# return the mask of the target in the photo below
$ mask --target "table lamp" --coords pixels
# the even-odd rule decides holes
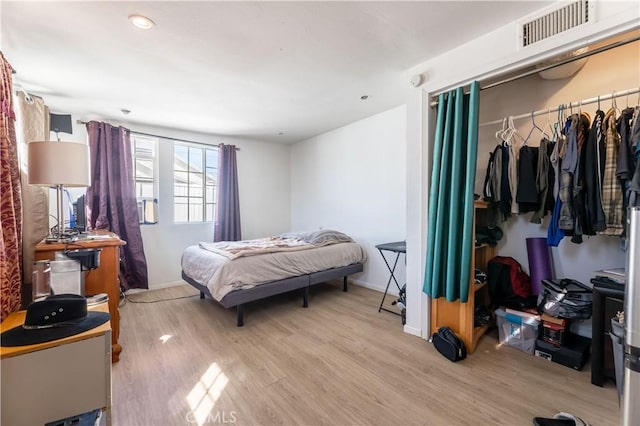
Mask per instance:
[[[28,183],[42,186],[55,187],[57,191],[57,225],[46,240],[60,242],[72,237],[69,233],[65,232],[63,210],[63,193],[64,187],[85,187],[90,186],[89,148],[87,144],[70,142],[37,142],[28,143]]]

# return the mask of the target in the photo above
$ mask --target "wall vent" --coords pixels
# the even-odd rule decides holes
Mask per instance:
[[[521,28],[522,33],[521,35],[522,47],[526,47],[543,40],[571,29],[587,23],[593,20],[592,11],[589,7],[589,0],[578,0],[558,8],[551,12],[524,23]]]

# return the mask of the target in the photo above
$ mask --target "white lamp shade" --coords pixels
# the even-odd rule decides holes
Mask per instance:
[[[28,146],[28,183],[45,186],[53,186],[61,184],[68,187],[85,187],[90,185],[89,148],[87,144],[68,142],[30,142]]]

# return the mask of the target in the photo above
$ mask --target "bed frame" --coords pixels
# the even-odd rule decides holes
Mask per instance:
[[[240,327],[244,325],[243,304],[263,299],[275,295],[299,289],[303,289],[303,308],[308,307],[309,295],[309,288],[313,285],[342,277],[343,279],[343,291],[348,292],[348,282],[347,278],[349,275],[363,271],[363,263],[357,263],[348,266],[329,269],[317,272],[270,282],[264,283],[249,289],[236,290],[229,293],[222,298],[219,302],[223,307],[227,308],[236,307],[237,315],[237,326]],[[182,276],[185,281],[200,291],[200,299],[204,299],[206,295],[213,298],[208,288],[189,277],[183,271]]]

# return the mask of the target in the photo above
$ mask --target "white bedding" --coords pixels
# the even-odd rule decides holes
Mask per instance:
[[[271,253],[239,258],[230,260],[223,256],[203,249],[196,245],[187,247],[183,253],[181,262],[183,272],[188,276],[202,285],[206,285],[213,297],[219,302],[228,293],[233,290],[251,288],[263,283],[363,262],[367,259],[364,251],[357,243],[339,243],[322,247],[299,251]]]

